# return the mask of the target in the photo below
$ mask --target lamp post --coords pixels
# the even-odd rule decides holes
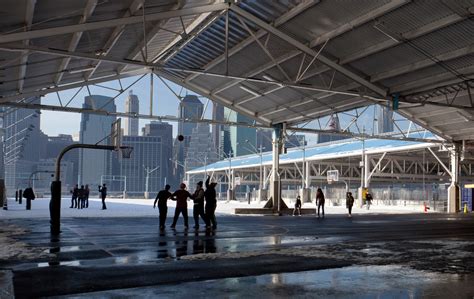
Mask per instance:
[[[150,170],[150,168],[149,167],[145,167],[145,165],[142,166],[145,168],[146,175],[145,186],[145,199],[149,199],[149,175],[161,167],[159,166],[158,166]]]

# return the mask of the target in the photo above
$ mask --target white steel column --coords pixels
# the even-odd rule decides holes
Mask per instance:
[[[460,169],[459,164],[460,160],[459,149],[459,145],[454,144],[450,152],[450,156],[451,178],[451,184],[448,190],[448,200],[447,213],[458,213],[460,206],[460,190],[459,183]]]
[[[280,124],[275,126],[274,125],[273,138],[273,145],[272,154],[273,152],[272,161],[272,172],[270,186],[270,196],[272,200],[272,208],[279,213],[282,207],[281,204],[281,183],[279,171],[279,156],[282,152],[282,148],[284,143],[284,136],[285,124]]]

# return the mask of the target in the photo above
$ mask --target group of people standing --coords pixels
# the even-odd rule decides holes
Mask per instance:
[[[173,193],[170,192],[170,185],[166,185],[164,190],[160,190],[156,198],[153,206],[155,209],[158,201],[160,229],[164,230],[167,214],[167,200],[170,199],[176,201],[176,206],[173,221],[171,228],[174,229],[181,213],[183,216],[185,229],[188,229],[188,217],[187,202],[188,198],[193,200],[193,216],[195,224],[194,228],[199,230],[199,217],[206,223],[206,229],[217,229],[217,223],[215,215],[215,211],[217,203],[215,186],[218,184],[214,182],[210,182],[210,177],[209,175],[205,183],[206,189],[204,190],[202,181],[198,181],[196,189],[192,195],[186,189],[186,185],[183,183],[180,184],[180,188]]]
[[[317,216],[319,219],[321,214],[320,212],[322,211],[322,216],[324,219],[325,215],[324,209],[325,201],[325,197],[323,192],[321,188],[318,188],[316,194]],[[346,195],[346,207],[348,210],[348,217],[352,217],[352,208],[354,204],[355,200],[352,194],[352,192],[347,192]],[[301,213],[301,207],[302,205],[300,196],[298,195],[296,199],[294,211],[293,209],[293,215],[294,217],[297,213],[300,217]],[[371,202],[372,198],[372,196],[368,192],[366,196],[367,205],[369,206]]]
[[[83,185],[79,188],[77,184],[75,186],[70,192],[72,195],[70,208],[75,208],[79,209],[88,208],[89,204],[89,195],[90,191],[88,185]]]
[[[77,183],[75,186],[70,192],[72,195],[70,208],[84,209],[89,207],[89,196],[90,192],[89,187],[87,184],[85,186],[83,185],[79,188]],[[106,208],[105,201],[107,194],[107,189],[106,184],[101,185],[103,186],[99,186],[99,194],[101,195],[102,203],[102,209],[105,210]]]

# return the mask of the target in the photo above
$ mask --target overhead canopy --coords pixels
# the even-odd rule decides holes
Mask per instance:
[[[58,1],[54,0],[4,0],[0,9],[0,68],[0,103],[11,102],[30,96],[153,71],[159,75],[246,115],[267,126],[285,122],[291,127],[319,117],[376,103],[385,104],[399,100],[399,113],[449,140],[474,139],[474,111],[471,91],[474,69],[473,18],[474,0],[443,0],[421,1],[397,0],[338,1],[320,0],[242,0],[230,5],[219,1],[184,1],[146,0],[143,10],[142,0],[117,0],[113,1],[83,0]]]
[[[371,139],[364,141],[352,139],[305,148],[301,148],[289,151],[288,153],[280,155],[279,163],[282,165],[296,163],[300,163],[303,161],[316,161],[329,160],[347,157],[361,157],[363,150],[365,154],[374,155],[389,152],[409,152],[430,147],[435,147],[440,145],[435,143],[404,141]],[[233,169],[256,167],[263,165],[272,165],[272,152],[266,152],[261,155],[258,154],[243,156],[230,159],[226,159],[215,163],[187,171],[188,174],[192,174]]]

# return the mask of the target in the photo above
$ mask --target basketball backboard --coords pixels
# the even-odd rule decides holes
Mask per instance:
[[[119,150],[122,142],[122,135],[121,122],[121,118],[118,118],[117,120],[113,122],[111,128],[111,132],[110,136],[111,144],[112,145],[117,149],[115,150]]]
[[[328,184],[330,184],[339,180],[339,171],[337,170],[328,170],[327,173],[327,178]]]

